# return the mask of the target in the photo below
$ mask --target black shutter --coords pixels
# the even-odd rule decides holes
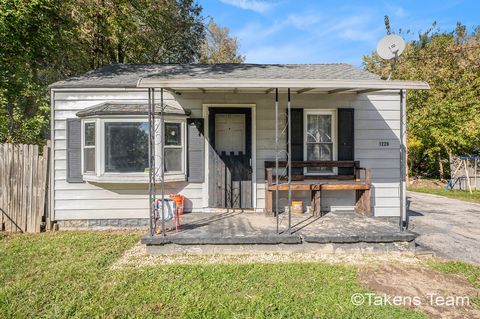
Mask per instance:
[[[66,180],[70,183],[79,183],[83,182],[83,178],[81,168],[81,119],[67,119],[66,135],[67,153],[66,152],[67,165]]]
[[[340,161],[344,160],[353,161],[354,159],[354,108],[339,108],[338,111],[338,160]],[[338,168],[338,175],[353,175],[353,168]]]
[[[287,149],[291,155],[292,161],[304,161],[304,143],[303,130],[304,132],[303,123],[303,108],[291,108],[291,124],[292,128],[291,137],[291,152],[288,148],[288,130],[286,135],[287,143]],[[292,168],[292,175],[303,175],[303,168]],[[288,108],[287,110],[287,118],[288,116]],[[288,124],[288,117],[287,122]]]
[[[187,120],[188,141],[187,145],[188,153],[187,159],[188,175],[188,182],[204,182],[205,174],[205,148],[204,125],[204,119],[200,118],[196,119],[192,118]]]

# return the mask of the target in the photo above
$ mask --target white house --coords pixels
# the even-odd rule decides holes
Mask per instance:
[[[52,218],[61,227],[99,225],[148,225],[148,145],[149,141],[148,114],[149,92],[154,91],[154,104],[160,103],[162,93],[165,106],[165,162],[165,194],[178,193],[186,196],[186,211],[213,211],[233,207],[254,210],[258,212],[275,209],[275,200],[266,200],[274,191],[267,192],[265,162],[275,161],[276,129],[278,133],[280,160],[287,160],[287,104],[290,96],[291,158],[299,166],[292,166],[293,184],[326,185],[341,181],[337,184],[359,184],[359,177],[354,175],[353,166],[368,168],[371,174],[365,206],[375,216],[400,216],[405,204],[405,192],[402,184],[402,140],[404,133],[405,92],[409,89],[428,89],[427,83],[412,81],[388,81],[366,71],[344,64],[280,65],[236,64],[192,65],[111,65],[51,85],[52,133]],[[353,209],[358,199],[358,188],[324,187],[321,192],[294,185],[291,198],[309,205],[316,193],[319,197],[322,211]],[[279,208],[287,205],[285,187],[279,187]],[[330,163],[323,167],[299,165],[301,161]],[[275,109],[278,104],[278,123]]]

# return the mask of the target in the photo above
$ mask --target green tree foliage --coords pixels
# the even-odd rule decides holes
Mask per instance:
[[[203,23],[202,8],[193,0],[0,0],[0,142],[4,141],[22,143],[42,143],[49,132],[49,107],[48,84],[110,63],[188,63],[198,60],[201,46],[205,38],[205,27]]]
[[[472,154],[478,152],[480,147],[480,28],[475,28],[472,32],[468,32],[465,26],[459,23],[453,32],[442,32],[434,25],[428,32],[420,33],[417,40],[408,42],[405,51],[399,60],[392,78],[400,80],[424,80],[432,87],[430,91],[409,91],[407,97],[407,113],[409,164],[413,174],[434,176],[442,178],[446,176],[444,167],[452,155]],[[375,52],[368,56],[364,56],[364,66],[368,70],[386,77],[391,68],[390,62],[381,60]]]
[[[199,62],[204,64],[225,63],[243,63],[245,60],[245,56],[239,54],[239,47],[238,38],[229,36],[229,29],[219,27],[211,18],[207,26],[206,38],[201,48],[201,53]]]

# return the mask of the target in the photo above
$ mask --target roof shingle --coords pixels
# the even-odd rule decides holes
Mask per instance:
[[[83,75],[54,83],[49,87],[54,88],[94,88],[98,87],[109,88],[127,88],[136,87],[139,79],[151,77],[177,80],[188,79],[284,79],[358,80],[380,80],[379,76],[348,64],[214,64],[210,65],[200,64],[113,64],[88,72]]]

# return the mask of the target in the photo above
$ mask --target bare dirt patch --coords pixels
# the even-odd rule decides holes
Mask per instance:
[[[413,253],[400,252],[378,253],[365,254],[357,253],[339,253],[331,254],[327,253],[305,252],[294,252],[286,251],[283,253],[267,253],[263,252],[239,254],[207,254],[203,255],[193,254],[179,254],[157,255],[151,255],[147,253],[145,245],[138,243],[135,246],[128,250],[112,265],[112,269],[144,267],[164,265],[187,264],[232,264],[267,263],[300,263],[323,262],[338,264],[360,265],[365,264],[378,264],[388,262],[406,264],[417,263],[419,260],[415,257]]]
[[[433,179],[410,178],[409,183],[409,187],[413,189],[418,188],[426,188],[439,189],[443,189],[447,182],[443,182],[439,180]]]
[[[440,273],[435,271],[417,266],[402,266],[385,264],[365,268],[360,270],[360,279],[361,283],[374,290],[377,296],[386,296],[403,298],[401,304],[407,307],[420,309],[426,313],[432,318],[480,318],[480,310],[470,302],[466,302],[462,297],[478,297],[479,291],[471,286],[464,278],[459,276]],[[417,304],[409,302],[411,297],[416,297],[421,301]],[[445,299],[443,303],[441,297]]]

